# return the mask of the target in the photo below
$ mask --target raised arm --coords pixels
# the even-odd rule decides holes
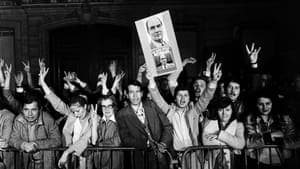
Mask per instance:
[[[245,46],[247,54],[250,60],[251,66],[251,67],[256,69],[257,67],[258,69],[258,62],[257,64],[258,59],[258,55],[261,49],[261,47],[260,47],[257,49],[255,49],[255,43],[252,43],[251,48],[251,50],[249,50],[249,46],[248,48],[247,43]]]
[[[165,114],[167,114],[170,108],[170,104],[169,106],[168,104],[161,95],[158,89],[155,81],[154,78],[148,70],[146,76],[149,81],[149,83],[148,88],[151,95],[152,99],[158,106],[163,112]]]
[[[2,70],[4,66],[4,59],[2,58],[0,58],[0,86],[3,87],[4,85],[4,80],[5,82],[3,72]]]
[[[201,113],[206,109],[209,103],[213,97],[217,86],[217,82],[221,79],[222,73],[221,68],[221,64],[215,64],[214,67],[212,77],[209,81],[207,86],[198,100],[196,104],[196,108],[198,108],[198,111],[196,112]]]
[[[91,134],[92,142],[93,146],[94,144],[95,146],[98,139],[98,131],[97,131],[99,120],[99,116],[97,114],[97,105],[98,107],[97,103],[95,106],[91,105],[91,111],[90,109],[91,116],[92,126],[92,130]]]
[[[15,98],[12,94],[10,90],[10,85],[11,73],[12,67],[10,63],[9,67],[6,63],[4,73],[5,78],[3,90],[3,95],[6,99],[7,100],[9,105],[10,105],[14,112],[18,113],[20,111],[21,107],[21,103],[16,99]]]
[[[136,80],[140,82],[142,85],[143,73],[144,72],[145,72],[147,67],[146,66],[145,62],[144,64],[140,66],[138,71],[137,78]]]
[[[40,70],[39,77],[39,84],[42,88],[45,93],[45,97],[51,104],[54,109],[58,112],[59,112],[64,115],[71,115],[72,113],[68,105],[66,104],[58,97],[53,93],[45,81],[45,78],[49,70],[49,68],[44,67]]]
[[[121,81],[125,75],[125,73],[123,72],[119,73],[121,74],[116,75],[116,78],[115,79],[112,87],[111,90],[113,94],[117,94],[116,93],[118,89],[119,87],[120,89],[120,85]]]

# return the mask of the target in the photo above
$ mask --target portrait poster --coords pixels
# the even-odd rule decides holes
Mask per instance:
[[[143,19],[136,21],[135,23],[142,48],[145,59],[147,66],[151,73],[154,77],[169,74],[173,72],[182,70],[182,63],[177,43],[172,23],[171,17],[169,11],[166,11],[159,13]]]

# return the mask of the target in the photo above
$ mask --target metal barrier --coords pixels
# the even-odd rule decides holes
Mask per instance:
[[[250,169],[254,168],[258,169],[271,168],[300,168],[299,156],[300,148],[296,147],[283,148],[276,145],[266,145],[264,146],[248,147],[242,150],[238,151],[226,146],[200,146],[188,147],[181,155],[178,159],[173,159],[171,153],[167,151],[162,156],[148,150],[140,150],[130,147],[88,147],[82,155],[85,159],[85,165],[82,166],[81,159],[74,155],[69,155],[69,158],[65,168],[72,169],[82,168],[87,169],[103,168],[103,166],[110,168],[115,168],[117,163],[121,165],[120,168],[129,169],[145,169],[156,168],[152,166],[160,165],[159,161],[165,162],[166,168],[175,169],[195,169],[241,169]],[[46,168],[45,164],[49,165],[52,161],[55,165],[51,168],[59,168],[57,164],[63,152],[67,148],[57,148],[41,149],[37,152],[47,152],[53,154],[53,158],[42,162],[32,160],[34,153],[26,153],[13,148],[9,148],[0,152],[0,169],[6,167],[6,169],[21,169],[25,168],[36,169],[41,169]],[[122,157],[117,160],[114,154],[118,154]],[[26,164],[25,159],[29,159]]]
[[[157,155],[153,151],[149,150],[140,150],[130,147],[89,147],[83,152],[81,157],[74,155],[69,155],[68,162],[61,168],[74,169],[89,169],[104,168],[104,165],[108,169],[116,169],[120,168],[129,169],[148,169],[153,168],[153,166],[163,165],[158,162],[157,158],[160,156],[165,164],[167,168],[174,169],[173,165],[177,162],[172,159],[171,153],[167,151],[163,154]],[[51,159],[47,160],[35,161],[34,157],[34,153],[28,153],[18,150],[14,148],[8,148],[3,151],[0,151],[0,169],[4,168],[9,169],[42,169],[47,168],[45,165],[49,166],[52,161],[53,165],[51,168],[59,169],[58,162],[62,154],[67,148],[56,148],[40,149],[35,152],[40,152],[44,153],[46,152],[54,154]],[[118,157],[119,154],[122,157],[117,160],[113,159]],[[83,158],[85,162],[81,163]],[[122,166],[116,166],[117,163]],[[1,165],[6,167],[1,167]]]
[[[285,148],[275,145],[265,145],[263,146],[247,147],[241,150],[235,150],[230,147],[226,146],[199,146],[189,147],[184,151],[180,160],[180,165],[182,169],[186,168],[190,168],[215,169],[250,169],[254,168],[257,169],[282,168],[287,169],[295,169],[300,167],[299,159],[300,147],[285,147]],[[194,154],[195,158],[192,158]]]

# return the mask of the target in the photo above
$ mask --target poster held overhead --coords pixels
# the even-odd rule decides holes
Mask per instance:
[[[143,19],[136,21],[135,23],[140,41],[145,59],[148,68],[153,76],[160,76],[172,73],[173,72],[182,70],[182,63],[174,31],[169,11],[166,11],[159,13]]]

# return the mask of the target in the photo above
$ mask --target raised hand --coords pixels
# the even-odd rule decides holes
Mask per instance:
[[[212,52],[210,59],[209,57],[206,63],[207,69],[209,69],[209,71],[214,62],[216,57],[216,53]]]
[[[210,77],[211,75],[211,66],[214,64],[216,56],[216,53],[212,52],[211,56],[210,57],[206,62],[206,70],[203,72],[206,77]]]
[[[6,79],[9,78],[10,78],[10,75],[12,70],[12,66],[10,63],[9,66],[6,64],[5,63],[4,75]]]
[[[97,87],[101,85],[106,85],[108,74],[104,72],[103,72],[99,74],[98,77],[99,81],[97,83]]]
[[[38,59],[39,63],[40,70],[46,66],[45,61],[45,59],[44,58],[40,58]]]
[[[220,80],[222,75],[221,66],[222,64],[221,63],[217,64],[218,63],[214,64],[213,75],[213,77],[212,77],[214,81],[219,81]]]
[[[41,85],[45,82],[45,78],[49,70],[49,68],[43,67],[44,68],[40,69],[39,76],[39,85]]]
[[[144,64],[140,66],[138,72],[141,73],[145,72],[147,68],[147,66],[145,62]]]
[[[125,72],[122,71],[121,73],[116,76],[115,81],[115,82],[119,84],[119,83],[124,76],[125,76]]]
[[[91,104],[90,107],[91,118],[94,125],[95,124],[96,124],[98,119],[97,118],[98,105],[96,103],[95,105]]]
[[[14,77],[15,77],[15,81],[17,86],[22,86],[22,84],[24,77],[22,72],[21,71],[17,73]]]
[[[2,69],[4,65],[4,59],[2,58],[0,58],[0,69]]]
[[[197,62],[197,60],[195,58],[191,57],[187,58],[185,58],[182,63],[182,65],[183,67],[190,63],[191,64],[193,64]]]
[[[70,82],[71,78],[70,72],[68,72],[64,71],[64,75],[65,75],[63,79],[64,81],[69,82]]]
[[[247,44],[245,45],[246,49],[246,51],[250,59],[250,63],[252,64],[256,64],[257,63],[258,55],[261,49],[261,47],[260,47],[257,49],[255,49],[255,43],[252,43],[251,48],[251,50],[249,50],[249,48]]]
[[[30,72],[30,64],[28,60],[26,64],[26,62],[22,62],[22,63],[24,66],[24,71],[28,73]]]

